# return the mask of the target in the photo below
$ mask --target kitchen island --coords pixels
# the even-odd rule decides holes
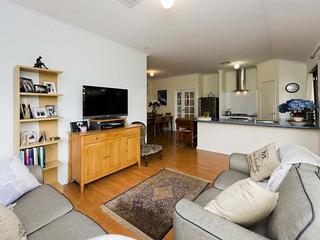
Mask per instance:
[[[320,155],[320,143],[319,126],[312,125],[294,126],[286,122],[258,121],[228,120],[206,121],[197,120],[198,134],[197,132],[198,144],[197,149],[227,154],[230,154],[234,152],[246,153],[250,153],[260,148],[269,143],[274,142],[278,148],[279,147],[290,144],[298,144],[306,147],[316,154]]]

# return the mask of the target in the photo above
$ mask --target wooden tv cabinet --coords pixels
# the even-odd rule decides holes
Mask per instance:
[[[70,158],[72,166],[72,179],[80,184],[80,190],[83,194],[85,184],[86,184],[123,169],[135,164],[140,165],[140,126],[136,125],[130,125],[124,127],[106,130],[86,132],[87,133],[69,133],[69,144]]]

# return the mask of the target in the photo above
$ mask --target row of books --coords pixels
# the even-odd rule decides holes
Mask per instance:
[[[32,148],[28,149],[20,150],[19,157],[19,158],[26,166],[33,165],[39,165],[43,168],[45,168],[45,149],[43,146],[41,147]]]

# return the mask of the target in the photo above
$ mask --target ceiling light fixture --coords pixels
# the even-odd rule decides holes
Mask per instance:
[[[163,8],[168,9],[170,9],[174,4],[174,0],[161,0],[161,5],[162,3]]]
[[[154,77],[155,73],[153,72],[149,72],[150,77]]]
[[[240,68],[240,64],[234,64],[234,69],[239,69]]]

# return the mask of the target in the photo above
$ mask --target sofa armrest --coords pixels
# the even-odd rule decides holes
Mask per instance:
[[[228,240],[240,239],[263,240],[268,239],[251,231],[243,227],[218,216],[209,212],[205,210],[200,206],[186,199],[181,199],[177,204],[175,210],[173,223],[174,229],[174,235],[176,240],[191,240],[195,239],[200,240],[221,240],[219,239]]]
[[[230,170],[234,170],[248,175],[250,174],[249,169],[249,167],[247,159],[247,154],[237,153],[232,153],[229,160],[229,166]]]
[[[28,168],[31,174],[35,176],[34,177],[39,181],[39,183],[43,184],[44,180],[43,179],[43,175],[42,168],[40,166],[36,165],[31,165],[33,166],[28,166]]]

